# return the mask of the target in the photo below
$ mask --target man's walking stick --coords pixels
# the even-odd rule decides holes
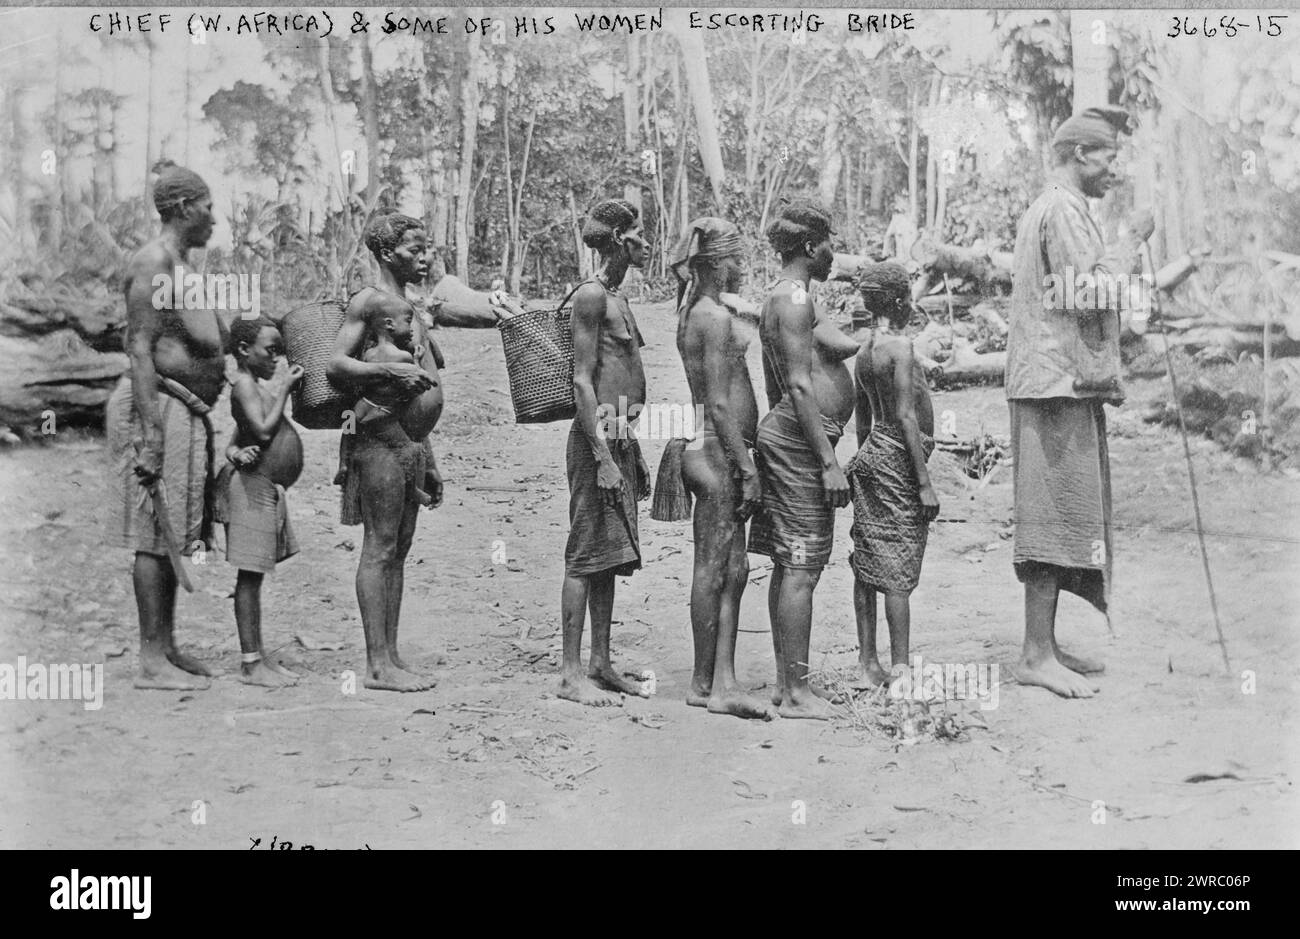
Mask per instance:
[[[1181,406],[1181,401],[1166,328],[1163,322],[1160,297],[1161,288],[1155,283],[1156,272],[1149,244],[1143,240],[1142,246],[1152,277],[1152,303],[1156,319],[1159,324],[1163,343],[1163,349],[1188,471],[1195,525],[1218,640],[1227,672],[1232,673],[1217,604],[1217,599],[1213,584],[1201,516],[1196,480],[1187,430]]]

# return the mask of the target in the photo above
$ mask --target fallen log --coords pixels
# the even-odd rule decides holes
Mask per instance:
[[[958,344],[950,358],[942,363],[942,371],[935,379],[936,387],[944,387],[960,384],[999,384],[1003,381],[1006,365],[1006,351],[976,353],[970,345]]]
[[[73,331],[95,349],[106,352],[122,350],[122,333],[125,323],[125,306],[121,298],[105,295],[89,298],[68,293],[59,293],[39,296],[12,296],[0,301],[0,336],[31,337],[46,335],[66,329]]]
[[[39,336],[0,335],[0,421],[18,431],[33,435],[40,434],[48,412],[52,412],[57,426],[73,424],[102,424],[104,404],[118,379],[128,369],[128,358],[123,352],[100,352],[90,346],[73,329],[62,329]]]

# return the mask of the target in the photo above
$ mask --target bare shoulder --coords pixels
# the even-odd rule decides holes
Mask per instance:
[[[693,321],[698,317],[701,322],[710,323],[729,323],[731,314],[727,307],[708,297],[700,297],[691,308],[690,315]]]
[[[352,294],[348,301],[346,311],[346,318],[350,320],[364,320],[366,315],[370,308],[370,304],[380,291],[370,286],[366,286]]]
[[[165,247],[159,239],[154,239],[136,250],[128,261],[125,283],[129,287],[137,283],[149,284],[155,275],[162,273],[171,274],[176,262],[170,251]]]
[[[813,322],[815,310],[811,298],[806,290],[801,285],[787,281],[782,281],[773,289],[768,299],[767,310],[782,320],[793,318]]]
[[[573,303],[581,302],[587,305],[598,303],[603,306],[605,300],[606,292],[599,283],[592,281],[580,286],[573,295]]]
[[[581,286],[573,295],[572,306],[575,318],[581,320],[597,321],[604,315],[606,307],[606,296],[605,291],[601,285],[593,282]]]

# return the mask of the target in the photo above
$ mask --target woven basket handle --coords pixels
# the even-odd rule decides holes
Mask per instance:
[[[560,312],[572,297],[581,287],[591,283],[597,282],[593,276],[581,282],[572,288],[566,296],[562,300],[556,309],[556,313]]]

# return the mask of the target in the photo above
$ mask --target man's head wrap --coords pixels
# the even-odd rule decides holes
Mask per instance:
[[[766,236],[773,248],[783,257],[793,254],[806,242],[820,243],[835,233],[831,229],[831,213],[820,204],[809,200],[783,201],[776,219],[767,229]]]
[[[866,263],[859,270],[856,280],[856,285],[871,315],[885,315],[896,320],[891,304],[895,309],[908,309],[910,314],[910,275],[904,266],[895,262]]]
[[[689,223],[686,239],[678,251],[678,259],[672,263],[671,268],[679,283],[678,294],[679,309],[689,287],[693,295],[698,276],[694,260],[715,260],[730,256],[740,255],[743,250],[741,235],[737,226],[730,222],[716,217],[701,217]],[[687,268],[687,273],[683,274],[682,267]]]
[[[597,250],[607,250],[614,244],[615,236],[635,227],[639,214],[637,208],[629,202],[619,199],[609,199],[601,202],[592,209],[584,223],[582,231],[582,240],[588,246]]]
[[[1117,107],[1093,107],[1071,117],[1061,124],[1054,134],[1051,142],[1054,149],[1079,145],[1087,147],[1116,147],[1119,132],[1131,133],[1135,123],[1127,112]]]
[[[166,218],[187,201],[195,201],[210,196],[209,186],[193,171],[177,165],[172,161],[164,159],[155,164],[154,170],[158,175],[153,191],[153,201],[161,217]]]

